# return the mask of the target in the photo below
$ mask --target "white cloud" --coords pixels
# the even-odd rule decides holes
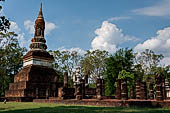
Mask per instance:
[[[112,17],[107,20],[110,21],[115,21],[124,20],[131,19],[131,17],[127,17],[123,16],[121,17]]]
[[[24,20],[24,25],[25,29],[29,31],[29,34],[34,34],[35,29],[34,28],[34,22],[30,20],[26,20],[25,22]],[[57,28],[58,28],[54,23],[50,22],[46,21],[48,22],[45,22],[45,35],[49,35],[51,32],[53,30]]]
[[[16,22],[10,21],[11,25],[10,26],[10,31],[12,32],[19,33],[21,31],[19,27]]]
[[[18,40],[21,47],[24,47],[27,43],[27,42],[24,37],[25,34],[21,32],[21,30],[16,22],[11,21],[10,23],[11,23],[9,32],[10,30],[10,32],[14,32],[19,36],[16,37]]]
[[[94,49],[106,50],[112,53],[113,51],[114,53],[117,49],[117,45],[130,40],[136,41],[137,38],[133,37],[127,35],[127,36],[123,34],[121,29],[120,29],[114,24],[107,22],[109,21],[104,21],[102,24],[101,28],[96,29],[95,33],[96,35],[96,36],[92,41],[91,43],[92,49],[96,50]]]
[[[168,28],[164,28],[163,30],[158,30],[157,32],[157,36],[153,37],[151,37],[151,38],[147,40],[142,43],[137,44],[135,48],[133,49],[136,51],[140,52],[145,50],[146,49],[150,49],[159,54],[163,54],[165,57],[163,61],[161,61],[167,65],[170,65],[170,61],[169,63],[170,59],[170,27],[166,27]]]
[[[68,49],[64,47],[58,48],[59,51],[67,51],[71,52],[76,51],[79,55],[83,56],[86,52],[86,51],[82,49],[77,47],[78,48],[70,48]]]
[[[54,23],[50,22],[47,21],[45,24],[45,33],[46,35],[50,34],[51,31],[57,28],[58,28]]]
[[[152,6],[141,8],[133,10],[131,11],[137,14],[151,16],[169,16],[170,14],[170,10],[169,12],[170,8],[170,0],[160,0],[159,2]]]
[[[29,20],[25,20],[27,21],[24,21],[24,25],[25,29],[30,33],[28,34],[34,34],[35,29],[34,31],[34,25],[33,21]]]

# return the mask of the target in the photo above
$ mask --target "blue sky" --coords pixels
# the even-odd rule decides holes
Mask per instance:
[[[170,46],[168,46],[170,43],[170,35],[169,31],[170,21],[170,0],[6,0],[3,4],[3,12],[13,23],[13,30],[18,30],[17,34],[21,34],[20,43],[24,43],[22,46],[28,47],[31,42],[29,41],[33,36],[31,32],[33,32],[31,27],[37,16],[41,1],[43,4],[43,12],[45,19],[48,23],[46,38],[47,42],[48,49],[55,50],[59,48],[79,48],[83,50],[92,49],[103,49],[107,50],[111,52],[115,52],[118,48],[123,47],[128,47],[133,48],[137,51],[141,51],[148,48],[153,50],[157,53],[165,54],[166,60],[165,62],[170,62]],[[160,47],[160,45],[166,45],[167,43],[166,47]],[[164,35],[167,39],[165,41]]]

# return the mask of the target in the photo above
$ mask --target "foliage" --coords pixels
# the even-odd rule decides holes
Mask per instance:
[[[157,68],[160,64],[160,62],[163,58],[163,55],[161,54],[155,54],[154,51],[147,49],[146,50],[140,53],[135,53],[134,55],[135,57],[134,62],[135,66],[134,66],[136,71],[140,72],[141,77],[138,78],[145,80],[143,81],[149,81],[153,82],[155,73],[157,72]]]
[[[80,59],[83,57],[76,51],[70,51],[72,52],[65,50],[67,51],[63,51],[58,50],[54,51],[49,51],[51,55],[52,54],[54,56],[54,60],[55,60],[53,64],[53,68],[58,72],[60,72],[61,77],[60,78],[61,81],[63,81],[64,75],[63,76],[64,72],[68,72],[69,78],[69,83],[70,83],[69,85],[73,86],[73,76],[75,75],[75,71],[76,65],[77,67],[80,63]]]
[[[118,79],[134,79],[134,74],[126,71],[127,70],[123,70],[119,72]]]
[[[170,64],[169,66],[163,67],[158,67],[157,70],[157,74],[159,74],[166,78],[166,79],[170,81]]]
[[[3,36],[3,41],[1,42],[0,53],[1,53],[0,56],[0,85],[1,89],[0,91],[1,95],[5,95],[4,94],[5,89],[7,89],[10,82],[14,81],[13,80],[14,75],[17,73],[22,66],[22,58],[23,54],[26,50],[25,48],[21,48],[19,45],[18,41],[13,37],[17,36],[16,34],[12,32],[9,32],[0,36]]]
[[[6,17],[2,15],[0,17],[0,31],[1,33],[4,32],[6,33],[10,27],[10,23],[8,19],[6,19]],[[2,10],[2,6],[0,4],[0,12]],[[5,2],[4,1],[6,0],[0,0],[1,1]],[[1,43],[2,38],[0,41]]]
[[[114,54],[109,57],[106,62],[106,76],[107,74],[106,81],[106,95],[113,95],[114,93],[115,88],[114,86],[115,82],[118,77],[119,72],[123,70],[127,70],[126,71],[131,73],[132,71],[133,73],[133,68],[132,70],[133,64],[133,58],[134,58],[132,49],[125,48],[127,49],[120,49]]]
[[[14,32],[8,32],[8,31],[10,27],[10,23],[8,19],[7,20],[5,16],[0,16],[0,97],[2,94],[3,96],[6,89],[7,89],[9,84],[13,79],[14,76],[18,71],[21,68],[22,64],[22,58],[23,54],[26,50],[27,49],[23,48],[20,47],[18,42],[17,39],[13,38],[17,36]],[[2,8],[2,6],[0,6],[0,11]],[[0,0],[1,1],[6,1],[4,0]]]
[[[93,83],[98,79],[96,78],[104,78],[105,76],[106,65],[105,61],[106,63],[106,59],[108,56],[108,52],[106,51],[95,50],[93,51],[87,51],[87,52],[84,56],[84,57],[81,61],[81,66],[82,72],[84,75],[88,75]]]
[[[81,57],[78,53],[77,51],[71,51],[73,52],[67,51],[63,51],[57,50],[55,51],[49,51],[54,57],[55,61],[54,62],[54,67],[56,70],[60,70],[62,72],[68,72],[69,75],[72,75],[73,70],[78,64],[79,66],[79,64]]]

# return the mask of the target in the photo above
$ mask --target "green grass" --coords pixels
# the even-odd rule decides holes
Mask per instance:
[[[170,107],[169,109],[167,108],[130,108],[112,107],[108,107],[90,106],[84,106],[76,105],[78,106],[72,105],[65,105],[53,103],[31,103],[33,102],[22,103],[8,102],[7,104],[1,103],[0,104],[0,113],[170,113]]]

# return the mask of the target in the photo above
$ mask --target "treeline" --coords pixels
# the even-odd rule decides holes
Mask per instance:
[[[104,78],[106,85],[105,84],[106,91],[106,95],[114,95],[115,89],[115,83],[116,79],[127,78],[132,82],[130,83],[135,83],[136,80],[140,80],[148,83],[153,83],[155,79],[154,79],[156,74],[160,74],[165,77],[169,80],[170,76],[170,71],[169,73],[170,66],[166,66],[166,67],[161,65],[160,61],[164,58],[162,54],[156,54],[151,50],[147,49],[144,51],[139,53],[135,53],[132,49],[125,48],[125,49],[122,48],[115,52],[115,53],[111,54],[106,51],[97,50],[91,51],[88,50],[85,54],[80,54],[76,51],[60,51],[58,50],[54,51],[50,51],[50,53],[54,56],[55,60],[53,66],[56,70],[58,72],[60,72],[60,81],[63,81],[63,77],[62,73],[67,72],[69,73],[69,78],[71,88],[72,86],[73,80],[75,76],[75,70],[78,65],[80,68],[81,76],[83,77],[87,75],[88,75],[90,82],[91,86],[95,85],[95,82],[97,78]]]

